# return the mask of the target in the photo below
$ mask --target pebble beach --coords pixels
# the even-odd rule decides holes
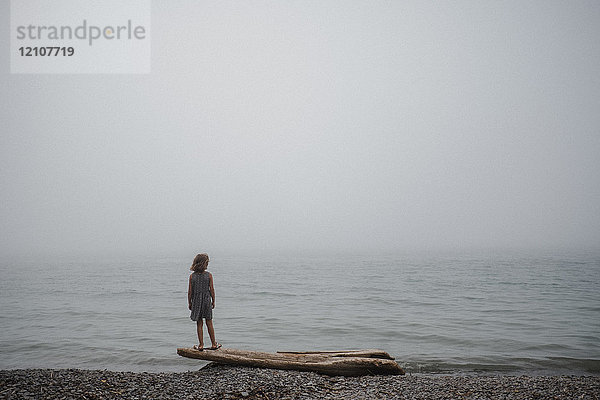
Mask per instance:
[[[178,373],[144,373],[66,369],[58,370],[42,369],[0,370],[0,399],[7,399],[598,399],[600,395],[600,376],[471,376],[418,374],[398,376],[331,377],[308,372],[286,371],[229,366],[213,363],[197,371]]]

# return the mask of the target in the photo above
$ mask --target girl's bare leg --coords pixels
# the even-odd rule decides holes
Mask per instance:
[[[215,347],[217,346],[217,341],[216,343],[214,328],[212,320],[206,320],[206,323],[211,342],[212,342],[212,346]]]
[[[199,341],[199,345],[202,349],[203,345],[203,324],[202,319],[199,319],[197,322],[197,333]],[[207,324],[208,326],[208,323]]]

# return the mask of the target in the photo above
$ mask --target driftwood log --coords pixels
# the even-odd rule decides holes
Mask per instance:
[[[328,375],[356,376],[381,374],[386,375],[403,375],[404,372],[388,353],[378,350],[337,351],[323,352],[284,352],[272,353],[223,348],[216,350],[208,350],[200,351],[190,348],[178,348],[177,352],[180,356],[211,361],[220,363],[244,366],[275,369],[306,371],[310,371]]]
[[[391,360],[395,359],[386,352],[381,350],[373,349],[368,349],[364,350],[357,350],[335,351],[306,351],[302,352],[296,351],[285,351],[287,352],[280,351],[276,352],[279,354],[290,355],[324,355],[334,357],[350,357],[373,358],[386,359]]]

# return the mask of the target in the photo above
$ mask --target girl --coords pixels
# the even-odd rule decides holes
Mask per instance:
[[[189,276],[188,295],[188,306],[191,311],[190,318],[197,322],[197,332],[199,344],[194,346],[195,350],[203,351],[203,325],[202,318],[206,319],[206,324],[212,345],[211,350],[216,350],[222,346],[215,339],[215,335],[212,320],[212,310],[215,306],[215,293],[213,285],[213,278],[211,273],[206,271],[210,259],[206,253],[196,255],[190,270],[195,271]]]

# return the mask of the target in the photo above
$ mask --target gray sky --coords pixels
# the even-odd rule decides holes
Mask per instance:
[[[44,254],[144,252],[157,253],[240,250],[390,250],[487,247],[599,247],[600,236],[600,1],[409,2],[399,1],[154,1],[152,8],[152,73],[148,75],[18,75],[9,73],[9,4],[2,0],[0,99],[0,250],[1,254]]]

